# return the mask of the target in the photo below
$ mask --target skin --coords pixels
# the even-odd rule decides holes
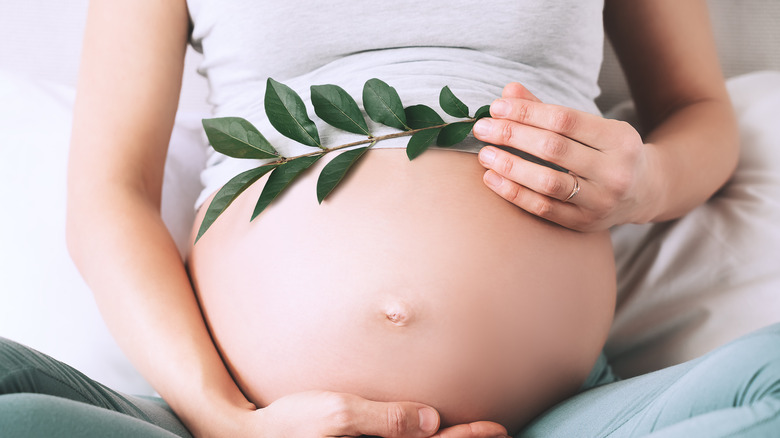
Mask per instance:
[[[164,160],[176,110],[188,30],[185,2],[161,2],[150,0],[94,0],[90,5],[75,110],[69,168],[67,234],[70,253],[91,288],[109,328],[127,355],[196,436],[355,436],[418,437],[434,435],[439,427],[439,414],[424,404],[408,402],[374,402],[353,394],[317,391],[290,394],[261,409],[249,402],[233,381],[210,338],[184,266],[159,214]],[[582,191],[570,203],[562,203],[574,185],[571,175],[554,175],[541,168],[529,167],[499,152],[490,164],[482,154],[483,164],[503,179],[491,189],[521,208],[569,228],[596,231],[617,223],[663,220],[679,216],[704,201],[723,183],[735,166],[737,146],[735,125],[715,57],[703,1],[639,0],[630,3],[611,0],[605,7],[605,24],[627,73],[647,135],[641,140],[625,126],[534,101],[514,84],[504,91],[509,110],[505,117],[494,104],[495,126],[478,137],[490,143],[520,148],[555,162],[566,163],[566,157],[588,157],[584,143],[600,153],[568,167],[581,177]],[[502,426],[489,422],[477,422],[440,430],[437,437],[495,436],[507,433]],[[554,142],[518,140],[535,129],[527,138],[557,138]],[[558,143],[562,148],[547,149],[543,146]],[[548,125],[533,117],[557,121]]]
[[[435,406],[445,426],[484,420],[495,421],[514,433],[531,418],[577,390],[592,368],[611,326],[615,295],[614,257],[608,233],[579,233],[539,219],[497,197],[481,183],[483,170],[473,154],[436,150],[409,162],[403,149],[369,150],[341,187],[320,206],[313,194],[324,161],[298,179],[279,200],[250,223],[248,219],[263,186],[263,180],[241,195],[192,249],[187,265],[215,344],[243,392],[258,406],[272,405],[281,397],[301,391],[325,389],[354,394],[372,400],[413,400]]]

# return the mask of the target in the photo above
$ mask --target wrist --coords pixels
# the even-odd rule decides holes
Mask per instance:
[[[190,421],[185,424],[194,437],[200,438],[219,437],[223,437],[227,436],[236,437],[248,436],[247,424],[249,423],[248,416],[258,412],[254,404],[248,403],[240,405],[230,404],[212,403],[204,407],[203,412],[195,418],[191,418]]]
[[[632,223],[641,224],[663,220],[665,214],[671,179],[666,174],[668,166],[664,164],[663,149],[657,143],[644,143],[644,164],[643,162],[644,175],[638,179],[638,191],[636,213],[630,222]]]
[[[246,422],[245,418],[257,411],[256,406],[247,400],[237,389],[238,395],[224,392],[216,393],[204,391],[194,397],[188,398],[185,403],[179,403],[175,406],[170,404],[176,414],[193,436],[199,438],[203,437],[244,436],[242,432],[245,427]]]

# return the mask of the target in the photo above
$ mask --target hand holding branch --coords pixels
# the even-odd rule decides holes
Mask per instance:
[[[543,103],[520,84],[513,83],[506,86],[501,99],[497,99],[491,106],[492,119],[482,119],[474,126],[474,136],[490,144],[516,149],[561,167],[569,172],[556,170],[527,160],[499,148],[490,146],[483,148],[479,155],[480,162],[488,169],[484,177],[485,183],[499,195],[528,212],[571,229],[582,231],[599,231],[621,223],[642,223],[652,219],[648,206],[654,202],[654,188],[658,174],[652,146],[644,144],[638,132],[627,123],[610,119],[560,106]]]

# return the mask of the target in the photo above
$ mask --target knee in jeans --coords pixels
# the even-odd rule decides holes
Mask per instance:
[[[0,395],[0,410],[4,415],[8,415],[18,420],[21,414],[34,418],[40,418],[39,415],[46,415],[51,412],[50,405],[58,401],[53,397],[47,395],[24,393],[12,394]]]
[[[5,338],[0,338],[0,394],[32,393],[41,391],[51,379],[50,374],[45,372],[41,354],[37,352]]]
[[[773,365],[775,367],[780,367],[780,324],[771,325],[736,340],[729,345],[733,351],[731,352],[739,357],[750,358]]]
[[[751,398],[761,398],[768,395],[780,398],[780,324],[776,324],[738,339],[727,345],[712,359],[727,365],[728,371],[724,368],[724,372],[745,380],[744,395],[751,394]]]

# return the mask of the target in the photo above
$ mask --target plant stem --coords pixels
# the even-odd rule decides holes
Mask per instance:
[[[414,135],[415,133],[431,129],[438,129],[443,128],[453,123],[466,123],[475,122],[477,118],[468,118],[470,119],[460,120],[457,122],[448,123],[422,128],[398,132],[375,137],[368,137],[367,139],[349,143],[329,148],[323,148],[320,150],[292,157],[283,157],[275,161],[263,164],[257,167],[273,165],[277,165],[282,163],[300,158],[318,155],[324,155],[330,152],[355,146],[366,144],[370,144],[372,145],[380,141],[395,138]]]

